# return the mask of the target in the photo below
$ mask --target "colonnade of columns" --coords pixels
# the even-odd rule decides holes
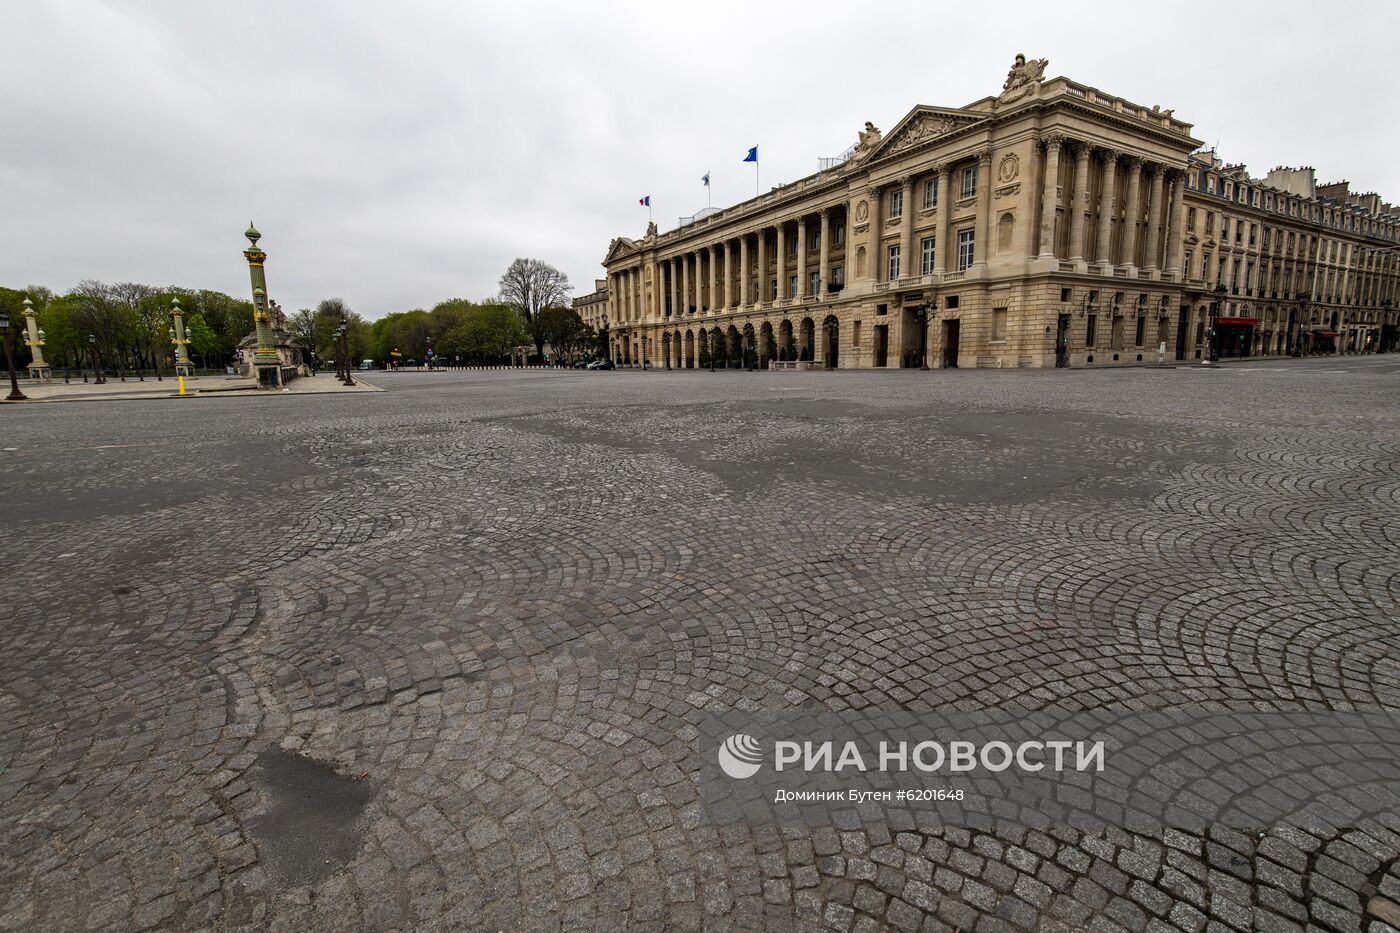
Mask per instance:
[[[625,323],[661,319],[673,315],[731,310],[747,310],[772,304],[818,300],[828,293],[833,262],[841,258],[830,243],[833,230],[844,211],[827,208],[794,219],[776,222],[713,243],[695,246],[673,255],[609,273],[609,304],[614,321]],[[810,252],[816,252],[816,281],[811,280]],[[811,241],[812,233],[819,237],[815,249]]]
[[[1045,160],[1041,191],[1038,259],[1067,259],[1086,271],[1090,262],[1088,238],[1091,216],[1095,222],[1092,261],[1104,275],[1120,267],[1144,270],[1151,277],[1177,278],[1181,273],[1185,223],[1184,196],[1187,180],[1184,172],[1129,154],[1052,134],[1043,139]],[[1056,217],[1062,199],[1068,218],[1067,255],[1061,255],[1057,242]],[[1063,200],[1060,196],[1061,159],[1067,147],[1072,147],[1073,162]],[[1098,157],[1097,205],[1094,201],[1091,162]]]

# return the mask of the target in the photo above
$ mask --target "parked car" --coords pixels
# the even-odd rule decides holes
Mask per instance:
[[[374,361],[369,359],[361,361],[358,368],[362,371],[374,370],[376,367]]]
[[[585,369],[589,367],[589,363],[584,361],[576,361],[571,368],[578,369]]]
[[[588,364],[587,369],[594,370],[612,370],[615,368],[613,363],[609,360],[598,360]]]

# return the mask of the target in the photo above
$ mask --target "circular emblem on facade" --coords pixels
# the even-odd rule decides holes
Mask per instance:
[[[1017,177],[1019,173],[1019,157],[1013,153],[1005,155],[999,163],[998,174],[1000,181],[1005,182],[1011,181]]]
[[[858,204],[856,208],[856,220],[859,224],[865,222],[868,218],[868,205],[866,201],[862,200]]]

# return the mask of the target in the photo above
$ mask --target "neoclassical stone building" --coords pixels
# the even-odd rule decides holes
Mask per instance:
[[[604,260],[613,357],[619,361],[688,368],[702,365],[702,347],[743,348],[763,363],[771,356],[845,368],[911,365],[1013,367],[1124,365],[1166,359],[1196,359],[1203,351],[1215,287],[1252,248],[1260,255],[1249,273],[1270,283],[1293,274],[1313,290],[1334,282],[1325,311],[1315,290],[1293,309],[1294,334],[1340,328],[1364,307],[1346,300],[1372,300],[1376,348],[1395,316],[1397,215],[1375,195],[1351,196],[1327,189],[1270,196],[1270,185],[1302,187],[1294,175],[1248,183],[1244,202],[1219,180],[1243,168],[1217,165],[1172,111],[1140,106],[1061,77],[1045,79],[1045,63],[1018,56],[1000,94],[957,109],[919,105],[885,135],[868,122],[855,145],[816,174],[662,234],[650,224],[643,239],[615,238]],[[1258,283],[1220,303],[1221,328],[1251,328],[1234,346],[1279,353],[1296,339],[1315,350],[1323,338],[1264,334],[1303,289],[1280,287],[1263,318]],[[1285,231],[1246,245],[1220,223]],[[1282,250],[1314,248],[1317,255],[1284,257]],[[1322,242],[1346,244],[1334,261]]]
[[[594,279],[594,290],[589,294],[576,296],[572,299],[571,306],[580,316],[584,323],[600,331],[606,328],[604,320],[605,316],[609,311],[607,281],[602,279]]]

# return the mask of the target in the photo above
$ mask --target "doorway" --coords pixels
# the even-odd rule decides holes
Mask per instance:
[[[826,336],[826,369],[838,369],[839,359],[839,324],[837,318],[833,315],[826,318],[823,325]]]
[[[874,367],[886,367],[887,363],[888,341],[888,325],[883,324],[874,326]]]
[[[1060,314],[1057,321],[1055,368],[1067,368],[1069,364],[1069,348],[1070,314]]]
[[[1189,326],[1189,310],[1187,306],[1181,306],[1179,310],[1176,343],[1175,359],[1180,361],[1185,359],[1187,330]]]
[[[944,321],[944,341],[943,368],[958,368],[960,320],[954,319]]]

